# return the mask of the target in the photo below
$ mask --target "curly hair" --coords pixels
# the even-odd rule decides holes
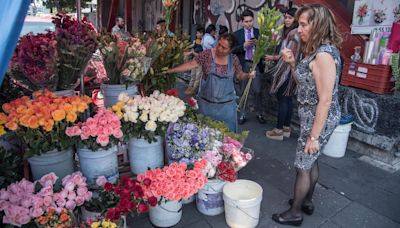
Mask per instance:
[[[304,13],[307,13],[308,17],[308,21],[311,25],[310,36],[308,41],[304,43],[302,48],[305,55],[308,55],[315,52],[322,44],[326,43],[330,43],[340,49],[342,41],[342,38],[337,28],[335,18],[332,12],[327,8],[319,4],[312,4],[310,5],[306,5],[302,7],[297,11],[296,16],[296,20],[298,21],[300,16]]]

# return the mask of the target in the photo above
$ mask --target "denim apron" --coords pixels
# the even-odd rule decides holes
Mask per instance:
[[[236,97],[234,86],[233,76],[234,76],[232,64],[232,55],[230,54],[228,58],[228,68],[227,75],[222,75],[217,73],[216,69],[216,65],[213,55],[213,60],[210,71],[206,79],[202,79],[200,84],[199,91],[197,96],[199,109],[199,112],[204,115],[216,120],[223,121],[228,127],[230,131],[237,132],[237,104],[235,99]]]

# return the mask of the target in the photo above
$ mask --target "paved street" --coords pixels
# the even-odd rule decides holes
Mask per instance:
[[[304,215],[303,227],[320,227],[324,228],[347,227],[374,227],[379,228],[400,227],[400,172],[391,174],[359,160],[360,154],[347,150],[345,157],[338,159],[332,158],[322,155],[320,159],[320,177],[314,199],[315,211],[312,216]],[[277,225],[271,218],[272,213],[280,212],[288,208],[287,200],[292,197],[292,192],[295,174],[293,164],[297,137],[296,133],[290,138],[283,141],[276,141],[268,139],[264,136],[265,130],[270,129],[276,124],[273,117],[268,118],[267,124],[261,125],[256,121],[255,116],[250,115],[247,122],[240,128],[250,130],[250,135],[246,142],[246,146],[254,149],[256,157],[239,174],[239,178],[252,180],[260,184],[263,188],[263,199],[261,207],[261,216],[258,227],[286,227]],[[197,211],[195,203],[184,205],[182,220],[174,227],[207,228],[220,228],[227,227],[224,214],[217,216],[206,216]],[[146,214],[138,218],[129,219],[128,227],[138,227],[143,228],[152,227]]]

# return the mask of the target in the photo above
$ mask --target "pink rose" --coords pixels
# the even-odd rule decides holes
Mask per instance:
[[[18,203],[20,199],[20,197],[18,195],[14,194],[10,194],[9,196],[9,200],[11,204],[18,204]]]
[[[8,186],[9,191],[14,194],[20,194],[21,191],[19,186],[15,183],[12,183],[12,184]]]
[[[76,193],[75,192],[71,192],[69,193],[67,198],[69,199],[67,200],[75,200],[76,196]]]
[[[74,190],[75,186],[75,184],[71,181],[68,182],[64,185],[66,186],[64,186],[67,191],[72,192]]]
[[[28,208],[32,205],[32,201],[31,198],[26,198],[22,199],[20,203],[21,205],[22,206],[26,208]]]
[[[69,181],[71,177],[71,175],[69,175],[65,176],[62,180],[62,185],[65,186],[68,181],[69,183]]]
[[[96,140],[96,142],[102,146],[107,146],[109,142],[109,137],[106,135],[99,135]]]
[[[103,126],[107,126],[107,122],[108,123],[107,119],[103,118],[102,118],[100,119],[99,120],[99,125]]]
[[[90,191],[89,191],[85,194],[84,199],[85,197],[85,201],[89,201],[92,197],[92,194],[94,194]]]
[[[250,153],[246,153],[245,156],[246,161],[247,160],[251,160],[252,159],[252,155]]]
[[[9,196],[9,192],[4,189],[1,189],[0,192],[0,200],[8,200]]]
[[[98,128],[91,128],[90,135],[90,136],[95,137],[97,136],[99,131],[98,132]]]
[[[61,207],[56,207],[54,208],[57,213],[60,214],[63,210],[65,208]]]
[[[84,181],[82,175],[81,176],[80,172],[75,172],[77,173],[74,173],[72,177],[72,181],[73,181],[75,185],[77,185],[81,186]]]
[[[64,207],[66,203],[66,202],[65,198],[61,198],[57,200],[56,203],[59,207]]]
[[[91,130],[92,129],[86,126],[83,126],[82,129],[81,138],[83,134],[83,136],[90,136]]]
[[[20,189],[21,190],[23,191],[19,192],[23,194],[29,193],[33,193],[34,191],[34,184],[31,182],[23,178],[19,183]]]
[[[45,196],[43,199],[43,204],[48,207],[53,203],[53,200],[51,196]]]
[[[85,125],[91,129],[93,129],[97,128],[97,120],[93,118],[89,117],[91,118],[89,118],[86,120],[86,124]]]
[[[68,200],[65,205],[65,209],[66,208],[70,210],[73,210],[76,206],[76,204],[74,200]]]
[[[70,137],[77,136],[81,134],[81,129],[77,126],[72,126],[74,127],[69,127],[67,128],[65,134],[66,132],[66,135]]]
[[[88,190],[87,187],[79,187],[77,190],[77,194],[78,196],[82,196],[86,194]]]
[[[43,198],[35,196],[34,196],[32,200],[34,206],[36,207],[40,207],[42,206],[44,202],[43,203]]]
[[[113,134],[114,129],[112,127],[108,126],[104,128],[104,131],[105,135],[109,136]]]
[[[79,206],[83,205],[84,201],[85,203],[85,198],[81,196],[77,196],[75,199],[76,205]]]
[[[42,215],[44,212],[41,207],[34,207],[30,209],[30,216],[34,218],[36,218]]]
[[[96,184],[101,187],[105,186],[104,185],[107,181],[106,177],[104,176],[99,176],[96,180]]]
[[[119,129],[115,129],[112,134],[113,134],[114,137],[119,139],[123,137],[123,133],[122,130],[118,128]]]
[[[38,194],[41,196],[48,196],[53,195],[53,186],[51,185],[52,186],[47,186],[42,188]]]
[[[29,210],[28,213],[22,213],[17,221],[19,224],[26,224],[30,222],[31,218],[29,215]]]
[[[64,199],[68,197],[68,195],[69,191],[66,189],[64,189],[60,192],[59,193],[62,199],[63,198]]]

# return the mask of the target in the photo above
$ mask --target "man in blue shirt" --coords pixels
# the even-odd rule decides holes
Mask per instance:
[[[211,24],[206,28],[206,33],[204,35],[202,40],[202,44],[203,50],[205,50],[210,49],[214,47],[216,43],[215,37],[216,29],[215,25]]]

